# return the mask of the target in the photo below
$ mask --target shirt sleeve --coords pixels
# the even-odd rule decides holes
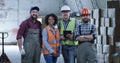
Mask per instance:
[[[43,29],[42,34],[43,40],[43,44],[47,50],[51,53],[55,52],[54,51],[50,46],[48,43],[47,38],[48,40],[47,30],[45,29]]]
[[[78,37],[80,35],[79,30],[79,21],[76,21],[75,26],[74,34],[74,38]]]
[[[26,33],[24,33],[26,29],[26,25],[24,21],[22,24],[21,22],[19,29],[18,28],[17,39],[16,37],[17,40],[22,38],[22,36]]]
[[[92,27],[92,33],[95,40],[97,37],[97,33],[96,28],[93,24]]]

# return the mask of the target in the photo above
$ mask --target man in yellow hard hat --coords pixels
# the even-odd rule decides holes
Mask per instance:
[[[79,45],[77,49],[77,63],[96,63],[96,51],[94,43],[94,39],[95,40],[97,36],[96,33],[96,29],[94,25],[90,23],[90,13],[88,9],[86,8],[84,8],[81,13],[82,21],[82,22],[76,30],[75,34],[76,38],[76,40],[80,41],[79,42]]]

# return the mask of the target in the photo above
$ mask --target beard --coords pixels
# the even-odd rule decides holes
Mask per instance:
[[[64,16],[63,19],[64,21],[68,21],[69,19],[69,17],[68,16]]]
[[[62,15],[63,20],[68,20],[70,16],[69,14],[64,14],[66,15]]]
[[[82,19],[84,23],[87,23],[91,20],[89,18],[86,18]]]
[[[38,16],[37,15],[33,15],[30,17],[34,20],[37,20]]]

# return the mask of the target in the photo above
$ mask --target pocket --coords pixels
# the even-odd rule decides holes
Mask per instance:
[[[95,52],[97,52],[97,49],[96,49],[94,44],[91,44],[89,45],[91,49]]]

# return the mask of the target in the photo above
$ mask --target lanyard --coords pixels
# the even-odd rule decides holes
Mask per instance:
[[[65,31],[66,30],[69,22],[65,23],[64,21],[63,23]]]

